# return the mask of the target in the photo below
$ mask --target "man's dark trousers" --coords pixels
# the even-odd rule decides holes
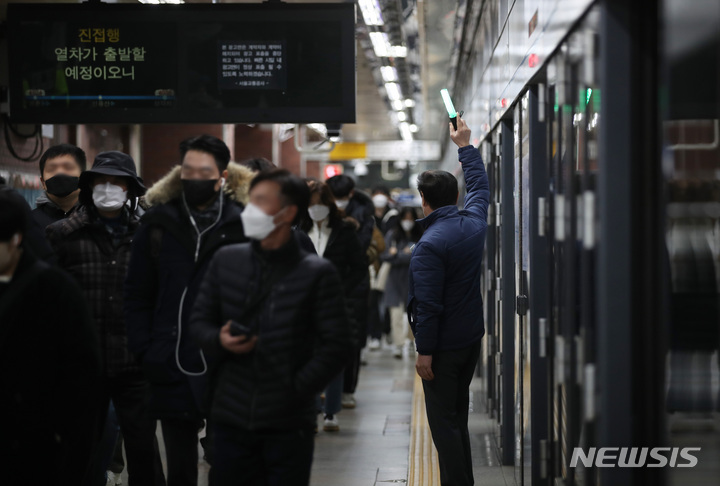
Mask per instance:
[[[432,369],[435,379],[431,381],[423,380],[423,384],[428,421],[435,446],[438,452],[439,466],[442,486],[469,486],[474,485],[468,425],[469,403],[469,388],[481,350],[481,340],[473,345],[463,349],[433,353]]]
[[[161,419],[162,432],[167,456],[167,468],[168,472],[167,481],[168,486],[196,486],[198,482],[198,434],[202,424],[200,420]]]
[[[210,474],[210,486],[309,486],[314,446],[314,430],[310,428],[278,431],[250,431],[222,424],[214,424],[214,457]]]
[[[113,401],[118,421],[123,435],[127,460],[127,470],[129,477],[129,485],[166,485],[156,437],[156,421],[150,418],[148,411],[149,391],[149,384],[140,372],[132,372],[104,379],[104,395],[102,399],[102,410],[107,410],[109,406],[109,400]]]

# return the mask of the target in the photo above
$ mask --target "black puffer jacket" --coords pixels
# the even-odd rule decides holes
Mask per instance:
[[[294,238],[285,247],[273,252],[263,252],[257,243],[225,246],[216,253],[211,262],[197,298],[190,322],[191,332],[207,352],[222,356],[215,372],[211,417],[214,421],[249,430],[282,430],[312,427],[315,423],[315,396],[343,369],[352,348],[352,343],[340,280],[333,264],[299,249]],[[235,355],[224,350],[219,344],[219,329],[230,319],[242,321],[245,307],[256,298],[259,285],[270,272],[278,270],[282,273],[254,318],[245,324],[257,328],[258,341],[255,349],[249,354]]]
[[[107,376],[115,376],[128,372],[139,372],[140,368],[128,348],[126,328],[123,316],[123,286],[129,262],[131,243],[139,223],[137,216],[124,210],[123,217],[128,229],[115,246],[113,238],[93,206],[82,206],[67,218],[52,224],[46,230],[49,241],[58,258],[58,265],[72,275],[80,285],[91,310],[99,336],[104,363],[104,370]]]

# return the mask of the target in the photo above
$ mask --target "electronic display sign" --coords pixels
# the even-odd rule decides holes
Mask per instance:
[[[334,4],[201,4],[163,5],[87,4],[10,4],[8,8],[10,99],[10,116],[14,123],[353,123],[355,119],[355,5],[350,3]]]

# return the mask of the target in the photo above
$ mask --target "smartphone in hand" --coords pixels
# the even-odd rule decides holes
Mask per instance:
[[[230,334],[233,336],[237,336],[244,335],[249,338],[253,336],[253,331],[249,327],[234,320],[231,320],[230,325]]]

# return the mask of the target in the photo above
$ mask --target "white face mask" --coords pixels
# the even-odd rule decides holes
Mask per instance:
[[[316,222],[321,221],[327,218],[329,214],[330,210],[328,206],[317,204],[319,205],[313,205],[308,208],[308,212],[312,220]]]
[[[337,201],[336,199],[336,204],[339,209],[344,210],[346,209],[349,203],[349,198],[348,200],[344,200],[338,199]]]
[[[372,200],[375,208],[379,209],[384,208],[387,206],[388,202],[388,197],[383,194],[376,194],[376,195],[372,197]]]
[[[409,232],[414,228],[415,224],[415,222],[410,220],[402,220],[400,223],[404,231]]]
[[[241,214],[245,235],[249,238],[257,240],[263,240],[274,231],[277,226],[274,221],[276,216],[269,215],[257,206],[249,202]]]
[[[121,187],[107,182],[107,183],[97,185],[93,187],[93,200],[96,207],[101,210],[112,211],[122,208],[127,200],[127,191],[122,189]]]

